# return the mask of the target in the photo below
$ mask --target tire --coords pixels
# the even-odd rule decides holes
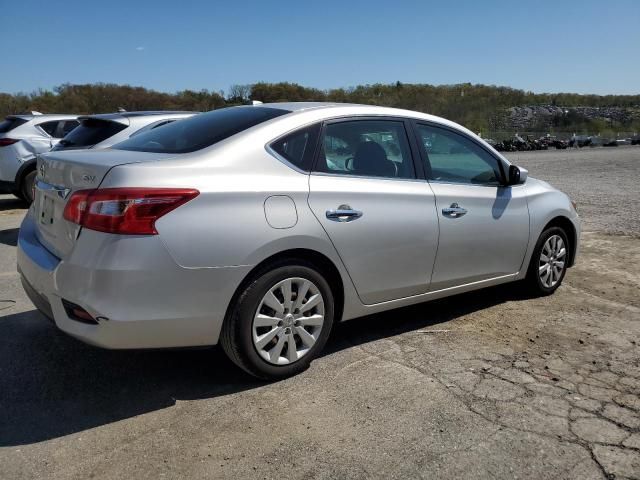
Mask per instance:
[[[559,227],[549,227],[540,236],[532,254],[525,282],[529,291],[536,296],[545,296],[554,293],[561,284],[566,273],[571,253],[570,249],[571,247],[565,231]],[[545,271],[541,270],[547,264]],[[555,242],[556,249],[552,248]],[[557,239],[561,239],[561,244]],[[545,261],[546,257],[550,261]]]
[[[227,356],[239,367],[255,377],[266,380],[276,380],[288,377],[304,371],[323,348],[329,336],[334,320],[334,297],[330,287],[322,273],[312,264],[302,260],[293,259],[270,264],[257,272],[242,287],[229,311],[222,327],[220,343]],[[304,298],[300,298],[300,309],[296,308],[299,294],[304,291]],[[284,294],[291,291],[289,305]],[[270,306],[283,307],[282,311],[273,310]],[[307,302],[312,307],[304,309]]]
[[[23,196],[22,192],[20,191],[14,191],[12,192],[15,197],[22,201],[25,201],[26,203],[26,199]]]
[[[34,170],[25,175],[22,181],[20,188],[21,198],[29,204],[33,203],[33,189],[35,181],[36,175],[36,171]]]

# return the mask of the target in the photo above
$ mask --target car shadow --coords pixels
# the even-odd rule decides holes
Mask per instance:
[[[0,212],[3,211],[14,210],[27,209],[28,207],[26,202],[16,197],[10,196],[0,197]]]
[[[0,230],[0,244],[12,246],[17,246],[17,242],[19,230],[19,228],[9,228],[11,229]]]
[[[266,383],[254,379],[234,366],[219,348],[191,350],[117,351],[95,348],[84,344],[62,333],[38,312],[33,310],[0,317],[0,447],[29,444],[55,438],[173,406],[177,400],[189,400],[218,397],[263,387]],[[344,349],[453,320],[468,313],[507,301],[525,298],[508,287],[493,288],[357,319],[337,325],[322,355],[327,356]]]

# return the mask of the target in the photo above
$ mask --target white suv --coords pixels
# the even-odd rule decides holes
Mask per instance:
[[[62,139],[53,149],[53,151],[83,149],[99,149],[106,148],[146,131],[192,116],[198,112],[172,111],[146,111],[128,112],[124,111],[119,113],[99,114],[78,117],[80,126]]]
[[[66,135],[79,125],[76,115],[45,115],[38,112],[32,112],[32,114],[7,116],[4,121],[0,122],[0,193],[11,193],[29,202],[32,202],[32,188],[35,177],[36,155],[48,151],[53,147]]]

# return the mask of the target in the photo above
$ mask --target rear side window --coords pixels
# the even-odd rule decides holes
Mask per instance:
[[[0,133],[6,133],[10,131],[27,122],[28,121],[20,118],[6,118],[4,121],[0,122]]]
[[[334,174],[409,179],[415,178],[413,161],[405,128],[403,122],[394,120],[357,120],[330,123],[326,126],[322,147],[316,167],[317,171]]]
[[[57,121],[51,121],[38,124],[38,128],[39,127],[52,137],[55,137],[56,131],[59,121],[55,120]]]
[[[264,107],[246,106],[248,107],[231,107],[200,114],[135,136],[112,147],[118,149],[132,151],[168,153],[187,153],[203,149],[249,128],[290,112],[286,110]]]
[[[300,169],[306,171],[310,170],[320,129],[320,123],[294,132],[287,135],[276,141],[270,145],[274,151],[290,163]]]
[[[62,128],[62,135],[63,137],[67,135],[74,129],[79,125],[79,121],[75,120],[71,120],[69,121],[65,121]]]
[[[79,126],[74,129],[59,142],[53,150],[78,149],[91,147],[109,138],[123,130],[128,126],[120,123],[107,120],[89,118],[82,120]]]

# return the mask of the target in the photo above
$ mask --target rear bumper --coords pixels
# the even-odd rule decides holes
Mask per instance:
[[[236,289],[251,267],[227,267],[203,269],[186,269],[178,266],[168,254],[158,236],[126,238],[84,230],[68,258],[61,260],[50,253],[38,240],[33,216],[29,213],[23,221],[18,238],[18,267],[26,293],[39,310],[54,321],[61,330],[89,344],[112,349],[182,347],[212,345],[217,343],[227,306]],[[69,317],[62,303],[63,299],[81,306],[99,321],[97,325],[83,323]]]

